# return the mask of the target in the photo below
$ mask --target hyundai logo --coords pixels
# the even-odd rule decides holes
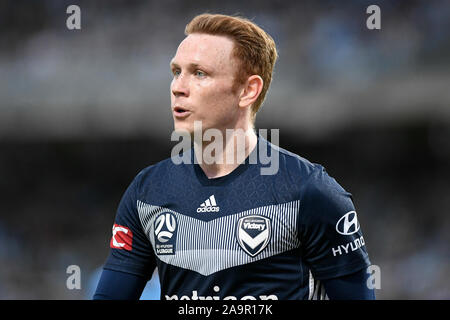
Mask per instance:
[[[336,225],[336,230],[339,234],[346,235],[351,235],[359,231],[360,227],[359,223],[357,219],[357,215],[355,211],[350,211],[342,216],[339,220]]]

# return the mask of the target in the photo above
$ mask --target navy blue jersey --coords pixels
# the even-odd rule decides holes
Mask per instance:
[[[223,177],[208,179],[198,164],[175,164],[170,158],[142,170],[131,183],[120,202],[115,220],[111,242],[111,250],[105,265],[105,269],[125,272],[148,278],[157,266],[161,285],[161,299],[199,300],[204,299],[246,300],[289,299],[293,300],[313,298],[318,281],[349,275],[367,267],[370,263],[361,229],[350,193],[346,192],[321,166],[276,146],[259,136],[257,146],[249,157],[231,173]],[[262,163],[249,161],[253,153],[257,153],[263,143],[270,152],[278,153],[279,167],[275,175],[261,175]]]

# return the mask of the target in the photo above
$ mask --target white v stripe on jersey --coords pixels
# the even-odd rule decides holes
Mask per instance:
[[[142,228],[155,249],[155,241],[154,230],[156,217],[164,211],[176,216],[177,226],[176,250],[174,255],[157,255],[158,259],[167,264],[197,272],[205,276],[233,267],[250,263],[276,255],[300,246],[297,230],[297,223],[300,201],[294,201],[281,204],[259,207],[206,221],[177,212],[164,207],[154,206],[137,200],[137,207]],[[236,237],[236,229],[240,218],[252,215],[259,215],[270,219],[272,228],[270,241],[262,252],[252,258],[240,246]],[[259,236],[252,238],[248,235],[250,239],[246,239],[251,245],[256,247],[261,240]]]

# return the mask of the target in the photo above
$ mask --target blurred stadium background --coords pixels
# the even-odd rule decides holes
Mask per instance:
[[[162,1],[28,1],[2,0],[0,4],[0,299],[90,299],[101,267],[108,253],[111,230],[116,208],[124,190],[140,169],[168,157],[173,143],[169,142],[172,128],[169,92],[170,74],[168,64],[183,36],[184,26],[194,15],[205,12],[240,14],[250,18],[267,30],[277,42],[280,56],[268,97],[257,118],[257,128],[280,128],[280,146],[325,166],[341,185],[353,194],[372,263],[381,267],[381,290],[377,290],[378,299],[450,299],[450,291],[450,1],[209,1],[166,0]],[[373,3],[381,7],[381,30],[367,30],[365,9]],[[66,29],[66,7],[72,4],[81,6],[81,30]],[[66,268],[73,263],[81,268],[82,290],[68,290]],[[159,286],[153,282],[144,298],[152,299]]]

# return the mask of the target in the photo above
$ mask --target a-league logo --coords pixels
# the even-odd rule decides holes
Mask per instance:
[[[242,217],[237,224],[237,228],[236,232],[237,240],[242,249],[248,254],[252,257],[256,256],[265,249],[268,244],[270,240],[271,234],[271,222],[268,218],[256,215],[252,215],[250,216]]]
[[[156,254],[161,255],[171,255],[175,254],[177,227],[178,223],[175,215],[169,212],[163,212],[155,219],[154,228],[154,234],[155,246]]]

